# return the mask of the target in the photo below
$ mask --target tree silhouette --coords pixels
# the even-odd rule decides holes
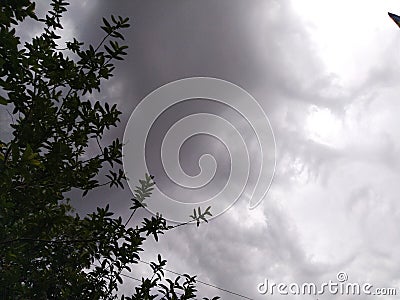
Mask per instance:
[[[84,217],[74,214],[69,199],[64,196],[73,188],[83,190],[83,197],[90,191],[103,186],[124,188],[125,175],[121,169],[121,141],[116,139],[106,146],[100,146],[105,132],[118,124],[121,113],[116,106],[88,100],[88,96],[100,91],[101,82],[113,76],[113,60],[123,60],[127,46],[122,44],[124,37],[121,32],[129,27],[128,18],[110,16],[110,20],[103,18],[105,37],[95,46],[85,44],[75,39],[65,43],[65,48],[60,48],[57,41],[62,30],[61,19],[68,3],[62,0],[52,0],[50,9],[42,19],[35,14],[35,3],[29,0],[3,0],[0,5],[0,107],[9,113],[13,120],[10,126],[11,138],[0,137],[0,287],[3,299],[116,299],[119,286],[123,283],[122,271],[129,271],[140,259],[143,242],[151,235],[157,242],[159,235],[180,225],[170,226],[160,214],[143,220],[140,227],[132,228],[111,212],[108,205]],[[151,263],[153,274],[152,278],[142,278],[140,283],[130,295],[124,295],[121,299],[192,299],[196,297],[196,278],[185,274],[173,280],[164,277],[165,260],[159,255],[156,262]],[[150,196],[154,184],[152,176],[147,175],[140,181],[132,202],[132,216],[145,206],[145,199]],[[28,20],[42,24],[43,32],[22,45],[16,29],[20,24]],[[104,167],[108,172],[102,183],[99,173]],[[93,142],[98,145],[97,154],[89,147]],[[192,217],[198,224],[205,214]]]

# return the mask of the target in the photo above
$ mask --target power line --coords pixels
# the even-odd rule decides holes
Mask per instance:
[[[137,280],[135,281],[143,282],[141,280],[136,278],[129,275],[128,275],[121,273],[120,275],[124,277],[126,277],[130,279]]]
[[[241,294],[225,289],[209,283],[196,279],[196,282],[200,283],[207,286],[211,287],[238,297],[245,299],[252,300],[256,300],[254,299]],[[143,281],[139,279],[129,275],[122,273],[120,275],[127,278],[137,281],[141,282]],[[175,271],[169,269],[163,268],[163,270],[179,276],[183,276],[183,274],[181,274]],[[138,261],[147,265],[151,265],[150,263],[139,259]],[[98,266],[96,265],[92,264],[95,266]]]
[[[198,282],[204,285],[220,290],[225,292],[236,296],[245,299],[252,300],[256,300],[254,299],[238,293],[225,289],[211,284],[200,280],[196,280],[196,282]],[[183,274],[181,274],[172,270],[171,270],[164,268],[162,269],[173,274],[180,276],[183,276]],[[151,264],[147,262],[142,260],[138,260],[141,262],[145,264],[149,265]]]
[[[127,278],[141,282],[143,281],[139,279],[132,276],[121,273],[120,275],[124,277],[128,277]],[[184,295],[183,294],[178,292],[174,292],[180,296]]]

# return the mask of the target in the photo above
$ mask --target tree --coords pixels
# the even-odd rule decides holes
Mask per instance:
[[[100,92],[101,82],[113,76],[113,60],[123,60],[127,46],[120,44],[124,37],[121,32],[129,27],[128,18],[110,16],[110,20],[103,18],[105,36],[97,46],[86,45],[76,39],[66,42],[64,49],[57,44],[62,26],[60,21],[68,3],[62,0],[52,0],[51,8],[42,19],[35,14],[35,3],[29,0],[1,0],[0,22],[0,106],[9,113],[13,120],[10,126],[12,137],[8,140],[0,136],[0,287],[4,299],[115,299],[118,288],[123,281],[122,271],[131,271],[132,266],[139,261],[143,243],[150,234],[158,242],[158,235],[183,224],[172,226],[160,215],[144,219],[140,227],[132,228],[111,212],[108,205],[84,217],[75,214],[65,194],[75,188],[83,191],[82,198],[91,190],[104,186],[124,188],[125,175],[121,169],[121,142],[117,139],[107,146],[102,146],[101,141],[106,131],[118,124],[121,113],[115,105],[87,100],[95,91]],[[141,284],[129,295],[124,295],[123,299],[154,299],[161,296],[165,299],[191,299],[196,297],[195,278],[186,274],[173,280],[166,279],[163,270],[166,262],[159,254],[157,262],[150,263],[154,274],[151,278],[142,278]],[[142,209],[153,188],[154,183],[151,175],[140,181],[132,202],[132,217],[138,209]],[[27,20],[43,24],[43,32],[22,45],[15,28]],[[100,172],[105,167],[108,171],[104,182],[100,182]],[[208,211],[192,217],[198,224]],[[93,140],[98,147],[98,153],[94,154],[90,151]]]

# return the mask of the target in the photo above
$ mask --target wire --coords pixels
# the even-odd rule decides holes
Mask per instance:
[[[121,273],[120,275],[124,277],[126,277],[137,281],[141,282],[141,280],[136,278],[129,275],[128,275]]]
[[[139,279],[132,276],[121,273],[120,275],[124,277],[128,277],[127,278],[141,282],[143,281]],[[177,295],[181,296],[184,294],[177,292],[175,292]]]
[[[209,283],[199,280],[196,279],[196,283],[197,282],[207,286],[211,287],[238,297],[245,299],[252,300],[256,300],[254,299],[241,294],[225,289]],[[132,276],[122,273],[120,275],[127,278],[141,282],[143,282],[141,280]],[[169,269],[163,268],[163,270],[174,274],[179,276],[183,276],[183,274],[181,274],[175,271]],[[152,265],[150,263],[142,260],[137,260],[140,261],[140,262],[148,265]],[[97,266],[97,265],[92,264],[92,265]]]
[[[214,285],[200,280],[196,280],[196,282],[200,283],[207,286],[220,290],[225,292],[236,296],[245,299],[252,300],[256,300],[254,299],[241,294],[228,290]],[[183,274],[181,274],[172,270],[171,270],[164,268],[163,270],[174,274],[179,276],[183,276]],[[142,260],[138,260],[141,262],[145,264],[149,265],[151,264],[147,262]]]

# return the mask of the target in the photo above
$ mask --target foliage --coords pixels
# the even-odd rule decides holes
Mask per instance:
[[[104,186],[124,188],[125,175],[121,169],[122,143],[117,139],[107,146],[102,146],[102,139],[106,131],[118,124],[121,113],[115,105],[88,99],[100,91],[101,82],[113,76],[113,60],[123,60],[127,46],[121,44],[125,38],[120,31],[129,27],[128,18],[110,16],[111,20],[103,19],[105,36],[97,46],[86,45],[75,39],[67,42],[62,50],[57,42],[62,27],[61,18],[68,4],[62,0],[53,0],[49,11],[42,19],[35,15],[35,3],[28,0],[1,0],[0,21],[0,107],[8,112],[14,118],[10,128],[13,137],[7,141],[0,137],[0,286],[3,298],[22,299],[115,299],[119,287],[123,280],[123,271],[130,272],[133,265],[139,261],[143,243],[151,234],[157,241],[159,235],[177,226],[169,226],[160,214],[143,220],[142,225],[135,228],[127,226],[134,213],[145,206],[144,200],[150,196],[154,183],[152,177],[148,175],[140,182],[132,200],[132,215],[126,223],[110,211],[108,205],[84,217],[75,214],[65,194],[73,189],[83,190],[83,198],[89,191]],[[166,262],[158,255],[158,261],[151,264],[154,275],[150,278],[142,278],[140,285],[129,295],[123,296],[124,299],[154,299],[161,296],[165,299],[192,299],[196,297],[195,278],[188,275],[180,276],[173,281],[165,278],[164,269]],[[22,44],[16,30],[21,23],[26,21],[42,23],[43,33]],[[104,168],[109,168],[104,182],[99,182],[100,172]],[[191,217],[198,222],[206,216],[199,211]],[[97,145],[98,153],[93,154],[93,144]]]

